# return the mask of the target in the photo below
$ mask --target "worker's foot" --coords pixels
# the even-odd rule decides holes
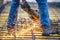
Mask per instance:
[[[55,30],[49,27],[47,28],[43,28],[43,31],[42,36],[50,36],[50,34],[59,34],[58,30]]]
[[[12,25],[11,27],[11,25],[7,25],[7,30],[9,35],[13,33],[12,32],[15,30],[14,26],[16,25]]]

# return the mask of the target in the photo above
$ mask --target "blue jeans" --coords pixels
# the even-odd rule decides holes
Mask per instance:
[[[44,26],[49,27],[50,27],[49,16],[48,11],[48,7],[47,0],[35,0],[37,1],[40,13],[39,12],[40,18],[40,22],[42,23],[42,27],[46,27]],[[16,23],[17,19],[17,8],[18,10],[20,0],[12,0],[12,2],[9,15],[8,20],[8,25],[11,25]]]
[[[42,23],[42,27],[50,27],[50,23],[48,10],[48,5],[47,0],[36,0],[38,4],[39,10],[40,14],[39,12],[40,18],[40,22]]]

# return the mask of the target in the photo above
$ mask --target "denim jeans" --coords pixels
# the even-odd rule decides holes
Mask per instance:
[[[50,27],[50,23],[48,10],[48,5],[47,0],[36,0],[38,4],[39,11],[40,19],[41,24],[42,22],[42,27]]]
[[[39,13],[40,17],[39,15],[40,19],[41,24],[42,22],[42,27],[46,27],[44,26],[49,27],[50,27],[49,16],[48,11],[48,7],[47,0],[36,0],[37,4],[38,2]],[[11,25],[16,23],[17,19],[17,13],[20,1],[21,0],[12,0],[12,2],[9,14],[8,21],[8,25]]]

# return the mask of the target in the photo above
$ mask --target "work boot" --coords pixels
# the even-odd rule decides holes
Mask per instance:
[[[7,30],[9,35],[12,33],[15,28],[13,27],[16,25],[7,25]]]
[[[58,32],[57,32],[60,36],[60,27],[59,25],[56,29]]]
[[[43,28],[43,29],[42,33],[43,31],[42,36],[50,36],[50,34],[58,34],[60,32],[57,30],[53,29],[49,27],[45,28]]]

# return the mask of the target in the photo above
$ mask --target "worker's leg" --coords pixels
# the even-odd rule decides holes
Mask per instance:
[[[9,14],[8,19],[8,25],[10,26],[14,26],[17,20],[17,8],[18,10],[20,0],[12,0],[12,2]]]
[[[54,34],[59,32],[55,30],[54,30],[51,28],[50,27],[49,16],[48,11],[48,7],[47,0],[36,0],[38,4],[40,13],[39,12],[40,16],[40,20],[42,24],[43,34],[41,35],[45,36],[49,36],[49,34],[53,33]]]
[[[38,4],[40,13],[39,12],[40,16],[40,20],[42,24],[42,27],[46,28],[44,27],[50,27],[49,16],[48,11],[48,7],[47,0],[36,0]]]

